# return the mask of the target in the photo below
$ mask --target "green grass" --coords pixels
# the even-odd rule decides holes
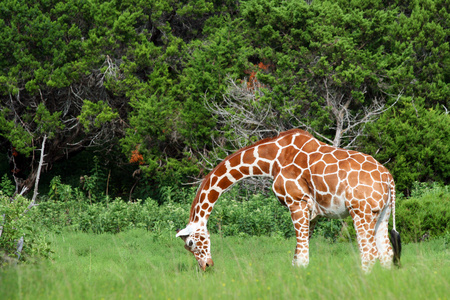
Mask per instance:
[[[100,235],[80,233],[67,233],[49,236],[55,250],[52,260],[33,265],[21,265],[0,270],[0,299],[217,299],[297,299],[446,299],[450,288],[450,249],[447,238],[416,244],[404,245],[402,261],[403,268],[384,271],[377,263],[371,275],[363,275],[360,270],[356,244],[344,243],[330,244],[322,239],[313,239],[311,243],[310,265],[307,269],[291,267],[292,252],[296,241],[273,237],[249,237],[245,238],[212,236],[212,254],[216,265],[205,273],[199,271],[194,257],[184,249],[182,241],[172,235],[155,236],[145,231],[135,230],[115,235],[108,234]]]

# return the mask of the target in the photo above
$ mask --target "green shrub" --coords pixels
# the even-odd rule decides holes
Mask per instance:
[[[434,237],[446,234],[449,230],[450,218],[450,194],[449,187],[435,184],[415,184],[414,188],[412,192],[412,197],[405,199],[398,199],[396,209],[396,222],[397,228],[401,235],[404,242],[412,242],[423,241],[430,237]]]
[[[13,196],[15,191],[15,187],[11,180],[8,176],[7,174],[4,174],[1,179],[0,184],[0,191],[6,196],[8,196],[12,197]]]
[[[98,202],[91,203],[87,196],[77,188],[73,189],[55,179],[48,199],[42,198],[39,206],[35,208],[36,213],[31,215],[36,226],[58,233],[64,228],[77,231],[100,233],[116,233],[134,228],[142,228],[158,235],[166,231],[175,232],[176,229],[185,227],[189,220],[191,202],[194,198],[194,190],[190,188],[183,190],[169,188],[163,189],[166,200],[161,204],[157,200],[150,198],[133,202],[128,202],[118,198],[111,200],[107,197],[97,198]],[[247,194],[235,188],[222,195],[215,205],[208,222],[209,232],[228,236],[236,235],[241,236],[274,236],[291,237],[295,235],[289,211],[274,198],[259,194]],[[445,234],[450,222],[450,187],[437,184],[416,183],[411,192],[412,198],[398,197],[396,211],[396,224],[404,242],[411,242]],[[312,236],[322,236],[331,241],[347,241],[356,237],[352,219],[350,217],[344,220],[320,219]]]
[[[49,256],[51,252],[49,244],[44,240],[41,229],[32,223],[33,216],[36,212],[35,207],[30,207],[30,201],[20,195],[13,198],[5,196],[0,191],[0,266],[18,261],[30,261],[36,258]],[[22,249],[18,250],[19,241],[23,244]]]

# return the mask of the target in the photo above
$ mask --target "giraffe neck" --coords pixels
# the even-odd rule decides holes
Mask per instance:
[[[278,149],[274,143],[269,143],[263,144],[259,143],[243,149],[227,157],[212,171],[204,179],[198,191],[191,207],[190,216],[190,223],[198,224],[201,226],[206,226],[207,221],[215,203],[222,193],[228,189],[234,184],[247,177],[254,176],[258,176],[273,177],[277,167],[275,161]]]

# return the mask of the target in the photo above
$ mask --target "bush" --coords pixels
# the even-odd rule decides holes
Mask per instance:
[[[209,220],[209,230],[214,233],[219,233],[226,236],[233,235],[281,235],[287,237],[293,236],[294,232],[289,212],[286,208],[282,206],[275,199],[268,199],[263,195],[259,194],[250,196],[246,201],[239,200],[236,194],[230,193],[222,196],[218,201]]]
[[[49,245],[44,239],[41,230],[33,224],[32,220],[37,209],[30,207],[30,201],[20,195],[13,198],[5,196],[0,192],[0,266],[14,262],[21,261],[30,261],[39,257],[48,257],[51,252]]]
[[[448,233],[448,226],[450,223],[450,187],[436,184],[416,183],[411,194],[412,197],[405,199],[398,199],[396,209],[396,222],[397,228],[401,235],[404,242],[416,242],[425,240],[431,237],[440,236]]]
[[[105,196],[92,204],[85,194],[55,180],[56,186],[50,190],[50,198],[44,199],[30,216],[36,227],[58,232],[65,228],[70,230],[99,233],[115,233],[134,228],[143,228],[158,235],[166,231],[174,233],[176,229],[185,227],[188,222],[191,203],[194,197],[194,190],[189,188],[185,190],[168,188],[164,190],[165,201],[161,204],[151,198],[134,202],[127,202],[118,197],[112,200]],[[236,235],[240,236],[263,235],[289,237],[295,236],[289,211],[273,197],[257,194],[245,194],[236,187],[221,196],[216,204],[208,222],[209,232],[227,236]],[[411,192],[412,198],[398,197],[396,211],[396,224],[404,242],[415,242],[431,237],[443,235],[447,232],[450,221],[450,187],[437,184],[415,183]],[[321,219],[316,226],[313,236],[322,236],[332,241],[347,241],[356,237],[352,219],[349,217],[344,220]]]

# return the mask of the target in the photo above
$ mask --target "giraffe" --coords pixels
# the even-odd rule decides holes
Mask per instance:
[[[178,231],[176,236],[182,238],[185,243],[184,247],[193,254],[202,270],[214,264],[211,255],[211,242],[206,223],[219,196],[235,183],[248,176],[265,176],[273,179],[272,188],[280,203],[289,209],[296,234],[296,246],[292,265],[306,267],[309,263],[309,240],[319,217],[344,218],[349,215],[353,218],[361,260],[362,270],[368,273],[378,258],[383,267],[390,268],[393,262],[399,264],[401,247],[400,236],[395,228],[395,184],[392,176],[388,170],[371,156],[356,151],[346,150],[331,146],[319,141],[307,132],[299,129],[292,129],[272,138],[264,139],[250,146],[241,149],[227,157],[204,178],[197,192],[191,207],[189,221],[186,228]],[[392,248],[388,234],[388,223],[391,212],[393,216],[393,228],[391,232]]]

